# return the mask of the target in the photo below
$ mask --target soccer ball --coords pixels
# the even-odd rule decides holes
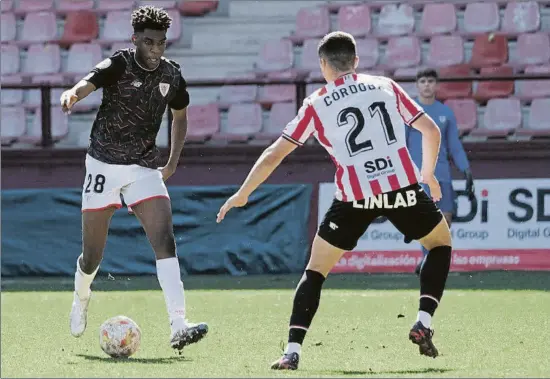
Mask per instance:
[[[138,325],[131,319],[125,316],[120,315],[111,318],[105,321],[100,327],[100,333],[99,338],[101,349],[108,355],[114,358],[127,358],[134,354],[139,349],[141,340],[141,331]]]

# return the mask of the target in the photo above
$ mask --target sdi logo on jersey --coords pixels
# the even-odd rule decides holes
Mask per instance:
[[[379,158],[372,160],[366,161],[364,165],[366,172],[372,175],[368,175],[368,179],[373,179],[383,175],[391,174],[395,172],[395,169],[391,160],[389,156],[385,158]]]

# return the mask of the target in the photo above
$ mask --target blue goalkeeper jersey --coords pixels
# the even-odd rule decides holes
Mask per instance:
[[[463,172],[469,168],[469,162],[460,140],[455,116],[452,110],[446,105],[438,101],[430,105],[422,104],[417,97],[414,99],[434,121],[439,127],[441,131],[441,144],[435,172],[436,178],[441,182],[449,182],[452,180],[451,176],[450,161],[449,157],[451,157],[454,164],[459,170]],[[416,129],[406,126],[407,147],[414,162],[420,170],[422,166],[422,134]]]

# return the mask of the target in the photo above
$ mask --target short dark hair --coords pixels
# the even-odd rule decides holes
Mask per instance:
[[[168,13],[164,9],[151,6],[142,6],[135,10],[134,10],[131,17],[132,21],[132,26],[135,32],[142,32],[146,29],[158,30],[162,30],[166,31],[171,26],[172,20]]]
[[[318,53],[319,57],[325,59],[328,63],[331,66],[336,70],[341,72],[353,69],[356,55],[356,43],[354,38],[351,34],[339,31],[335,31],[324,36],[318,46]]]
[[[416,75],[416,81],[417,81],[422,78],[434,78],[437,82],[438,78],[438,74],[436,70],[434,69],[428,68],[430,69],[426,69],[418,71]]]

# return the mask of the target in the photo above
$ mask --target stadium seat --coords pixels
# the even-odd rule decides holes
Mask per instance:
[[[170,9],[166,11],[172,19],[172,23],[170,28],[168,29],[167,34],[167,38],[168,42],[174,42],[179,40],[181,36],[182,32],[182,26],[180,13],[176,10],[174,9]]]
[[[477,106],[476,102],[472,99],[449,99],[444,103],[450,107],[455,115],[457,121],[457,125],[459,132],[460,136],[467,134],[471,131],[477,127]]]
[[[16,42],[21,45],[28,45],[33,43],[54,41],[58,39],[56,17],[53,12],[37,12],[35,13],[28,13],[25,17],[23,24],[20,40]]]
[[[356,44],[357,54],[359,58],[358,69],[366,69],[374,67],[378,64],[379,58],[379,44],[377,39],[371,38],[367,38],[365,39],[357,39]]]
[[[407,68],[399,68],[395,71],[393,76],[397,81],[397,82],[409,96],[414,97],[418,97],[418,89],[415,82],[405,82],[399,81],[399,77],[410,77],[415,78],[417,73],[421,68],[419,67],[409,67]]]
[[[379,36],[391,36],[408,35],[412,33],[415,25],[414,12],[413,8],[407,4],[388,4],[383,6],[380,12],[378,22],[375,29],[375,33]]]
[[[501,65],[508,61],[508,42],[505,36],[501,35],[496,35],[482,34],[475,38],[472,50],[472,57],[470,63],[472,67],[478,68]]]
[[[26,123],[25,110],[20,107],[0,107],[1,116],[0,131],[1,145],[10,145],[18,139],[25,134],[26,128]]]
[[[387,45],[382,67],[395,68],[401,68],[405,67],[418,66],[421,61],[421,55],[420,42],[417,37],[408,36],[406,37],[394,37],[390,38]]]
[[[135,47],[131,42],[116,42],[111,45],[111,49],[109,50],[109,54],[112,55],[116,52],[116,51],[125,49]]]
[[[280,137],[284,128],[296,115],[296,102],[279,102],[273,104],[268,118],[267,125],[263,128],[261,132],[255,135],[255,139],[260,140],[268,140],[272,141]]]
[[[74,113],[84,112],[88,112],[93,110],[98,109],[101,104],[102,98],[102,90],[100,89],[91,93],[84,99],[78,102],[73,106],[72,111]],[[55,88],[52,92],[52,100],[60,99],[53,97],[55,93]]]
[[[26,99],[24,103],[24,107],[32,109],[40,107],[42,103],[41,98],[41,90],[37,89],[26,90]],[[58,105],[62,93],[63,93],[64,89],[60,88],[52,88],[50,94],[51,105],[52,104]]]
[[[363,37],[369,34],[371,30],[371,18],[370,9],[367,4],[351,4],[349,5],[344,5],[339,9],[337,21],[339,30],[352,34],[355,37]]]
[[[460,36],[454,35],[452,36],[433,36],[430,42],[427,60],[428,65],[435,67],[442,67],[460,64],[464,62],[464,42]]]
[[[518,83],[518,97],[523,100],[527,100],[535,98],[550,97],[550,80],[519,80]],[[541,66],[529,66],[525,68],[525,74],[529,74],[533,75],[540,74],[550,74],[550,65],[543,65]]]
[[[512,1],[507,3],[504,13],[502,25],[502,31],[506,33],[514,34],[532,32],[536,31],[540,29],[541,21],[539,5],[536,1]]]
[[[472,82],[440,82],[438,86],[437,97],[442,100],[453,98],[459,98],[470,97],[472,93]],[[464,64],[462,65],[458,65],[440,68],[438,73],[440,78],[469,76],[471,74],[469,65]]]
[[[97,44],[77,43],[70,46],[68,53],[67,65],[65,77],[66,75],[72,80],[78,81],[90,71],[98,62],[102,61],[102,51],[100,45]]]
[[[221,109],[228,109],[231,104],[240,103],[248,103],[255,102],[257,97],[258,89],[258,85],[225,85],[221,88],[220,92],[218,104]],[[253,79],[254,77],[250,78],[248,75],[233,75],[231,79]]]
[[[218,5],[218,1],[216,0],[214,1],[205,0],[201,1],[179,1],[178,6],[180,13],[184,16],[188,16],[195,17],[202,16],[208,13],[216,10]]]
[[[262,114],[261,105],[254,103],[250,103],[246,104],[233,104],[229,109],[226,128],[220,133],[212,137],[212,139],[239,142],[244,142],[249,140],[252,136],[261,131],[262,127]]]
[[[518,36],[516,48],[516,54],[517,60],[513,63],[520,66],[546,64],[550,63],[550,37],[548,33],[539,32],[539,33],[522,34]]]
[[[483,128],[477,128],[471,131],[471,135],[491,137],[504,137],[510,134],[521,126],[522,120],[520,100],[514,98],[508,98],[504,99],[490,99],[486,106],[483,118]]]
[[[280,80],[291,79],[293,80],[297,78],[298,73],[296,69],[289,69],[287,70],[270,72],[266,74],[266,79],[271,80]]]
[[[54,0],[18,0],[15,10],[15,12],[20,14],[23,13],[27,13],[45,11],[51,11],[54,7]]]
[[[305,8],[302,8],[297,12],[295,30],[289,38],[295,43],[300,43],[309,38],[318,38],[323,36],[330,31],[330,17],[328,9],[325,7],[309,7]]]
[[[308,96],[312,94],[314,92],[324,87],[324,84],[316,83],[306,84],[306,96]]]
[[[59,13],[72,12],[86,10],[94,10],[94,0],[58,0],[57,2],[56,11]]]
[[[271,107],[273,103],[284,102],[296,102],[296,86],[291,84],[274,84],[270,85],[264,86],[260,92],[259,100],[258,102],[264,106]]]
[[[8,45],[2,44],[0,57],[1,61],[1,73],[2,77],[6,76],[7,75],[13,75],[19,73],[20,69],[20,52],[18,47],[13,45]],[[2,82],[4,81],[2,78]]]
[[[450,33],[455,31],[457,27],[457,18],[455,6],[450,3],[435,3],[433,4],[426,4],[422,13],[422,18],[421,16],[419,35],[428,36]]]
[[[514,83],[511,79],[510,81],[480,81],[474,95],[475,99],[481,102],[496,98],[508,97],[514,93]],[[500,67],[492,67],[482,68],[480,74],[483,76],[513,76],[513,71],[512,67],[502,66]]]
[[[7,42],[14,41],[16,38],[16,19],[14,13],[2,13],[0,17],[0,27],[1,41],[2,43]]]
[[[542,137],[540,136],[550,137],[550,98],[546,98],[533,100],[529,109],[529,113],[527,122],[524,127],[516,131],[516,134],[520,135],[536,137]]]
[[[4,1],[0,1],[0,4],[1,12],[8,12],[12,10],[13,8],[13,0],[2,0]]]
[[[66,16],[63,34],[61,38],[61,44],[69,44],[81,42],[88,42],[98,38],[99,32],[99,27],[96,13],[92,11],[71,11]]]
[[[2,89],[0,92],[0,104],[3,106],[9,106],[20,105],[23,101],[23,90],[19,89]]]
[[[27,54],[27,58],[24,63],[22,73],[25,76],[32,76],[32,83],[44,83],[59,84],[63,82],[63,76],[59,73],[61,66],[61,57],[60,46],[53,44],[48,44],[44,45],[38,44],[34,44],[29,47]]]
[[[301,74],[306,74],[312,72],[320,71],[319,60],[317,51],[318,47],[319,39],[309,39],[305,40],[303,45],[302,50],[300,65],[300,69],[299,70]]]
[[[176,8],[177,4],[176,0],[138,0],[137,5],[138,6],[152,5],[158,7],[163,8],[167,10]]]
[[[464,15],[464,32],[474,34],[497,31],[500,26],[500,18],[498,4],[495,2],[477,2],[475,3],[467,3]]]
[[[115,42],[130,41],[133,30],[130,21],[132,11],[126,11],[109,11],[105,21],[101,38],[98,42],[107,45],[111,44]]]
[[[291,41],[283,39],[279,39],[275,40],[268,40],[263,46],[258,56],[256,63],[257,74],[265,73],[272,71],[280,71],[289,69],[293,66],[294,56],[293,49]]]
[[[56,106],[51,106],[51,128],[52,140],[56,143],[68,135],[69,131],[68,117],[63,113],[60,107]],[[28,133],[18,139],[20,142],[32,144],[40,144],[42,137],[42,122],[41,109],[37,108],[35,112],[32,124]]]
[[[135,0],[119,0],[115,1],[111,0],[98,0],[97,9],[100,12],[105,12],[125,10],[131,10],[135,5]]]
[[[189,142],[203,142],[209,139],[209,138],[220,131],[220,119],[219,110],[217,104],[207,104],[205,105],[190,105],[187,112],[188,116],[188,121],[190,126],[186,137]]]

